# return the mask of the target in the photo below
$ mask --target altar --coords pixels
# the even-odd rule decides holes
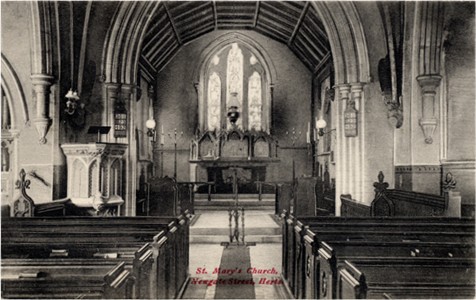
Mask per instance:
[[[266,181],[266,172],[269,164],[279,162],[277,155],[277,141],[265,131],[246,131],[235,128],[228,131],[208,131],[198,135],[192,140],[190,150],[191,180],[199,182],[215,182],[213,193],[232,193],[232,179],[235,175],[238,180],[238,188],[240,193],[258,193],[257,181]],[[198,190],[198,192],[207,192]]]

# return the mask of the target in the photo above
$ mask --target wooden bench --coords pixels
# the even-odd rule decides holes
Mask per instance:
[[[283,255],[283,276],[287,281],[291,289],[296,292],[295,288],[296,276],[297,272],[301,272],[300,266],[305,256],[301,255],[298,259],[299,254],[304,252],[305,243],[304,236],[309,232],[307,226],[315,226],[314,230],[320,229],[327,232],[327,235],[339,235],[341,239],[345,240],[349,238],[356,240],[363,239],[372,239],[392,240],[396,230],[400,231],[404,230],[400,238],[410,240],[422,240],[430,238],[433,239],[434,233],[428,233],[426,229],[422,231],[424,227],[429,228],[433,228],[443,240],[452,241],[455,233],[460,232],[464,233],[458,238],[474,241],[474,219],[423,218],[414,219],[408,218],[353,218],[321,217],[301,218],[297,220],[292,216],[288,216],[286,222],[282,222],[283,226],[283,249],[288,249]],[[311,244],[315,246],[312,254],[305,254],[317,257],[317,250],[320,240],[315,239]],[[451,231],[439,235],[443,231]],[[380,232],[376,232],[375,228],[378,228]]]
[[[155,248],[155,257],[163,260],[162,264],[158,264],[161,273],[170,277],[166,284],[159,283],[159,287],[167,289],[166,295],[160,298],[170,298],[176,296],[180,288],[184,286],[188,278],[188,258],[180,260],[175,258],[188,255],[188,217],[179,217],[176,221],[169,218],[129,218],[125,217],[119,218],[34,218],[29,220],[34,222],[26,222],[14,219],[2,223],[10,227],[13,232],[15,227],[21,228],[13,236],[9,236],[8,231],[6,235],[2,235],[2,251],[3,255],[13,252],[18,253],[35,253],[46,258],[53,249],[68,249],[72,255],[83,257],[85,249],[89,249],[89,253],[94,249],[110,248],[114,246],[119,247],[133,247],[142,242],[156,240],[151,244],[156,245],[160,238],[165,237],[158,234],[158,229],[167,229],[167,238],[166,254],[159,257],[159,253],[164,247]]]
[[[381,242],[385,241],[390,242],[403,242],[407,241],[430,242],[474,243],[474,232],[469,232],[466,226],[459,227],[449,226],[446,228],[440,224],[423,223],[403,224],[394,224],[388,223],[383,223],[378,226],[372,223],[367,227],[363,224],[334,224],[333,227],[314,225],[301,227],[295,226],[295,262],[294,277],[295,291],[298,297],[304,297],[306,289],[305,272],[306,268],[312,270],[317,269],[316,262],[318,255],[317,250],[320,241],[334,240],[335,241],[348,241]]]
[[[145,244],[140,248],[132,253],[126,250],[121,253],[113,252],[98,252],[93,254],[91,258],[71,258],[60,256],[53,258],[38,258],[2,259],[2,269],[14,266],[28,266],[32,265],[51,266],[55,266],[59,264],[84,265],[89,265],[100,264],[105,266],[108,265],[113,267],[121,262],[125,262],[126,269],[129,270],[134,279],[134,284],[132,298],[137,299],[151,299],[156,297],[151,292],[151,288],[154,283],[153,278],[153,254],[149,244]],[[58,255],[64,252],[57,252]]]
[[[456,182],[451,173],[447,173],[442,183],[442,194],[438,195],[418,192],[394,189],[388,189],[389,185],[384,179],[384,174],[379,172],[378,177],[378,181],[374,183],[375,191],[375,195],[369,207],[353,200],[350,195],[341,195],[341,216],[386,216],[390,217],[397,216],[442,216],[457,217],[461,216],[461,205],[459,197],[453,197],[452,191],[456,186]]]
[[[9,243],[2,242],[2,252],[3,260],[14,257],[28,259],[52,260],[57,261],[57,256],[65,261],[70,261],[83,259],[104,260],[110,260],[105,257],[117,256],[117,260],[124,260],[129,262],[131,267],[136,264],[144,260],[144,264],[152,262],[150,279],[151,283],[147,285],[153,289],[149,292],[146,292],[145,287],[140,285],[136,287],[134,295],[141,295],[140,298],[145,298],[148,293],[153,298],[169,298],[175,295],[175,287],[179,284],[175,282],[175,268],[171,268],[172,262],[173,252],[171,252],[173,245],[169,245],[164,231],[154,236],[154,241],[145,245],[139,241],[120,241],[122,237],[117,237],[117,241],[113,243],[109,241],[102,241],[97,239],[97,237],[88,235],[82,236],[77,235],[66,238],[53,235],[46,235],[43,241],[37,238],[34,242],[9,240]],[[141,278],[148,275],[141,275],[142,273],[132,272]]]
[[[408,298],[412,295],[418,294],[427,298],[445,298],[449,295],[455,295],[474,298],[475,294],[474,259],[454,258],[400,258],[374,257],[370,258],[355,258],[351,261],[345,260],[339,267],[337,281],[337,299],[360,299],[364,298],[375,299],[384,299],[384,293],[398,295],[403,298]]]
[[[67,299],[76,298],[130,299],[132,298],[132,290],[133,278],[130,272],[126,270],[124,262],[119,263],[112,267],[110,265],[100,261],[93,263],[85,264],[81,261],[76,264],[68,261],[64,262],[58,261],[53,264],[36,261],[34,262],[2,263],[2,297],[7,298],[63,298]]]
[[[474,243],[468,243],[464,244],[449,242],[385,242],[371,242],[367,241],[363,242],[331,241],[327,242],[321,242],[321,246],[319,250],[319,258],[312,270],[311,267],[306,270],[306,298],[336,299],[336,295],[338,264],[346,260],[351,261],[365,257],[413,258],[417,257],[424,258],[438,258],[451,261],[451,258],[455,258],[455,260],[474,257],[475,249]]]

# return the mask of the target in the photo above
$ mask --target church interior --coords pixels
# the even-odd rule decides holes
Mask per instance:
[[[423,299],[475,299],[475,132],[475,2],[422,1],[1,1],[1,297],[29,299],[232,299]]]

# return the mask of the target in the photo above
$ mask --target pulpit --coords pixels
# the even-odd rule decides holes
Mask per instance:
[[[89,143],[87,144],[64,144],[61,146],[67,158],[67,196],[75,206],[88,209],[96,215],[120,215],[120,210],[121,206],[124,202],[123,197],[123,156],[127,148],[126,144],[100,143]]]

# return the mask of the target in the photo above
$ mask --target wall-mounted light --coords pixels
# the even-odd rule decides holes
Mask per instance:
[[[327,122],[323,119],[318,119],[320,120],[316,120],[316,127],[318,136],[316,138],[317,141],[319,138],[319,136],[322,136],[336,130],[337,129],[333,129],[325,131],[324,129],[326,128],[327,124]]]
[[[319,136],[323,136],[325,134],[324,129],[327,125],[327,123],[324,119],[320,119],[316,121],[316,125],[317,131]]]
[[[76,111],[79,105],[80,108],[84,108],[84,104],[82,103],[78,103],[80,102],[80,98],[77,93],[77,92],[70,89],[66,95],[65,96],[66,100],[67,99],[66,103],[66,107],[65,112],[70,115],[73,115]]]
[[[155,131],[156,125],[156,121],[154,119],[150,119],[146,121],[146,124],[145,124],[148,130],[147,133],[148,136],[152,138],[152,142],[155,142],[156,140],[156,129]]]

